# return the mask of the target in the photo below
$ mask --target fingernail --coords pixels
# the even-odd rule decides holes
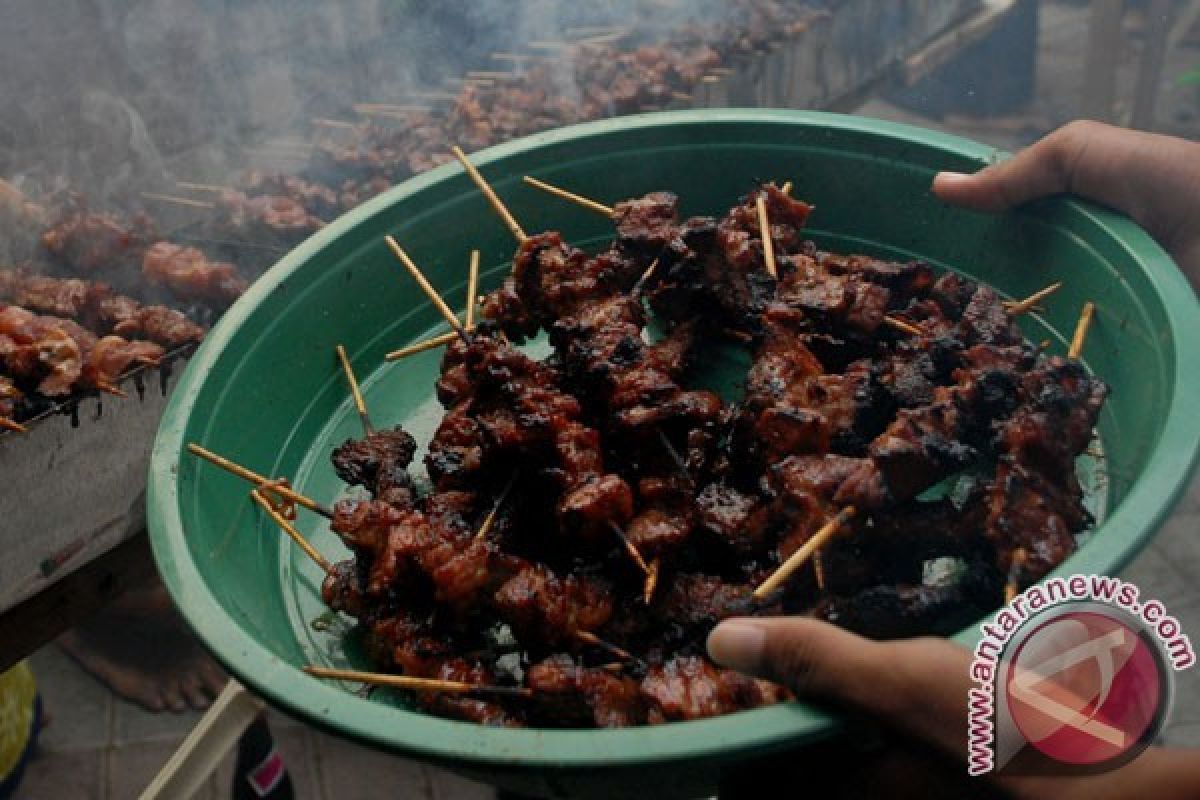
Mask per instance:
[[[962,183],[971,179],[971,175],[963,173],[947,171],[936,173],[934,180],[934,185],[940,185],[944,187]]]
[[[743,672],[755,672],[761,664],[765,640],[765,632],[762,627],[752,622],[739,620],[731,620],[719,624],[710,634],[707,641],[708,653],[713,660],[722,665]]]

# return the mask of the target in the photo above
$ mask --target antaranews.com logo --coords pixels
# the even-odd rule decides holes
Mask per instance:
[[[1016,758],[1031,747],[1052,763],[1071,770],[1100,771],[1127,763],[1153,741],[1162,728],[1171,704],[1174,672],[1190,668],[1196,661],[1190,640],[1159,600],[1141,601],[1139,587],[1117,578],[1091,574],[1046,580],[1020,594],[981,626],[982,638],[974,650],[968,711],[968,772],[973,776],[1016,767]]]

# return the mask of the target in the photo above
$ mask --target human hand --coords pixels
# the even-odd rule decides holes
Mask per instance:
[[[1147,230],[1173,257],[1195,287],[1200,285],[1200,143],[1168,136],[1133,131],[1091,121],[1075,121],[1055,131],[1008,160],[969,175],[945,172],[936,175],[932,192],[947,203],[985,211],[1002,211],[1040,197],[1062,193],[1073,193],[1125,213]]]
[[[813,618],[729,619],[717,626],[708,637],[708,651],[713,660],[728,667],[789,686],[800,697],[879,721],[908,741],[915,739],[931,750],[951,758],[941,761],[910,752],[905,755],[918,757],[922,769],[954,773],[928,776],[945,784],[948,778],[969,790],[972,782],[982,791],[985,779],[967,777],[965,766],[968,692],[971,687],[969,651],[944,639],[929,638],[876,642]],[[1150,748],[1130,763],[1112,771],[1083,777],[1042,774],[994,776],[986,780],[1002,791],[1027,800],[1099,800],[1142,796],[1180,798],[1200,796],[1200,760],[1193,751]],[[890,796],[930,796],[927,785],[910,793],[895,783],[890,784]],[[885,766],[898,775],[894,760]]]

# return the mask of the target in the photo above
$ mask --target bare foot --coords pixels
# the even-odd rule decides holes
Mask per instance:
[[[82,624],[59,637],[58,645],[88,672],[121,696],[151,711],[205,710],[224,686],[227,676],[203,648],[174,608],[164,586],[154,575],[148,585],[128,589],[115,601]]]

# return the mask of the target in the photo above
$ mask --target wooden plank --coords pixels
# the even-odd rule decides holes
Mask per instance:
[[[1124,0],[1092,0],[1085,65],[1082,107],[1083,115],[1089,118],[1104,121],[1113,121],[1117,70],[1121,45],[1121,22]]]
[[[127,587],[145,580],[155,572],[146,537],[144,533],[126,541],[35,595],[0,614],[0,672],[4,671],[72,627],[84,621],[118,596]]]
[[[901,77],[903,85],[912,86],[941,66],[949,62],[966,48],[983,39],[995,29],[1016,4],[1018,0],[984,0],[982,7],[970,17],[935,39],[922,49],[905,59],[902,66]]]

